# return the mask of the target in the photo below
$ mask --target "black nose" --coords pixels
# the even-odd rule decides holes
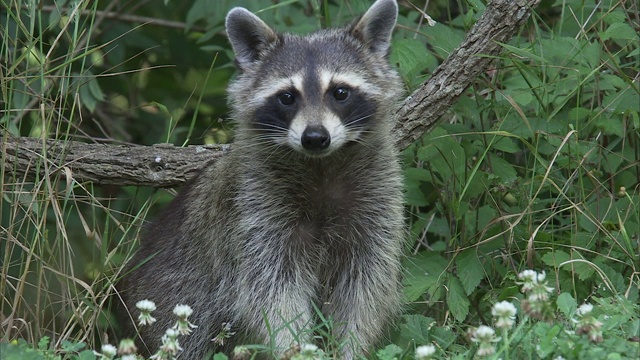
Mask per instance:
[[[306,128],[303,133],[301,138],[301,142],[304,149],[312,151],[316,151],[323,150],[329,147],[331,142],[331,138],[329,133],[325,127],[321,125],[311,125]]]

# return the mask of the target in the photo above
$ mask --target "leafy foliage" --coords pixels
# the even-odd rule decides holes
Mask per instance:
[[[523,300],[515,275],[526,269],[547,269],[547,281],[557,294],[551,307],[556,320],[547,323],[519,316],[516,328],[499,340],[495,358],[633,358],[640,334],[638,310],[640,219],[640,113],[638,5],[627,1],[590,3],[572,0],[542,3],[520,35],[504,46],[504,53],[447,114],[445,123],[404,151],[407,214],[411,231],[405,263],[406,275],[404,281],[407,309],[389,343],[371,355],[380,359],[413,359],[416,346],[432,343],[437,349],[435,358],[478,358],[478,347],[467,335],[467,328],[491,324],[493,303],[509,299],[521,310]],[[168,142],[177,144],[226,143],[233,139],[233,127],[226,119],[225,88],[233,73],[232,56],[223,33],[224,15],[236,2],[216,1],[145,3],[46,1],[1,1],[0,44],[0,130],[6,135],[145,144]],[[6,359],[82,359],[96,357],[86,348],[99,348],[102,334],[114,328],[110,300],[122,272],[122,262],[132,253],[141,224],[173,195],[148,189],[96,187],[65,177],[62,161],[49,158],[43,146],[43,161],[32,166],[45,167],[47,176],[30,181],[1,177],[0,229],[2,341],[0,351]],[[430,27],[416,8],[402,7],[390,61],[397,66],[409,92],[415,90],[462,40],[486,6],[480,1],[454,2],[431,1],[425,9],[438,23]],[[306,33],[323,26],[342,25],[367,8],[369,1],[251,1],[241,3],[281,31]],[[602,342],[595,343],[571,330],[580,305],[594,303],[593,315],[605,330]]]

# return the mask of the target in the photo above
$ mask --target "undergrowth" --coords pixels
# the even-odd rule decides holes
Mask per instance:
[[[370,355],[379,359],[467,359],[476,358],[529,359],[638,358],[640,343],[639,297],[640,187],[640,60],[638,4],[630,1],[585,2],[570,0],[542,3],[518,36],[504,46],[504,52],[448,112],[444,123],[404,151],[407,214],[410,224],[404,279],[406,308],[388,342]],[[0,24],[0,124],[1,138],[25,136],[46,139],[148,144],[167,141],[178,144],[225,142],[233,135],[229,124],[218,119],[225,115],[224,88],[233,71],[227,40],[221,35],[223,16],[233,3],[223,1],[209,7],[201,0],[187,6],[171,2],[161,6],[101,4],[97,2],[45,2],[0,0]],[[114,342],[113,304],[118,301],[114,285],[122,276],[123,263],[132,254],[141,226],[171,195],[143,188],[98,186],[77,182],[62,159],[49,157],[43,140],[40,162],[28,165],[41,170],[35,178],[20,176],[0,162],[0,259],[0,357],[10,359],[95,359],[103,345]],[[486,5],[478,0],[455,4],[434,0],[425,9],[439,23],[430,27],[415,8],[402,7],[391,60],[397,64],[409,91],[413,91],[461,41]],[[321,4],[312,0],[310,8],[285,2],[259,14],[282,31],[307,32],[321,25],[338,24],[369,4]],[[548,295],[538,304],[524,288],[526,270],[533,270]],[[288,353],[291,358],[323,358],[332,352],[303,346]],[[143,17],[138,20],[110,15],[135,11]],[[251,10],[267,9],[272,2],[260,1]],[[260,348],[248,346],[243,356],[251,357]],[[164,19],[159,25],[139,25],[154,19]],[[218,51],[221,63],[210,64]],[[3,142],[0,151],[4,160],[7,151]]]

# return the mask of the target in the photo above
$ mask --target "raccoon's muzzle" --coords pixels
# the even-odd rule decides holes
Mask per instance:
[[[324,150],[328,148],[331,143],[331,137],[329,131],[322,125],[311,125],[306,127],[301,137],[301,144],[305,150],[315,152]]]

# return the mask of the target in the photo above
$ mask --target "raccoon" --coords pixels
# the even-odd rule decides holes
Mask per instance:
[[[159,347],[162,334],[174,322],[171,312],[176,304],[190,304],[195,310],[190,320],[198,326],[191,335],[179,338],[185,359],[198,359],[214,351],[230,352],[237,344],[265,344],[274,347],[276,355],[297,344],[318,342],[312,330],[320,317],[331,320],[333,336],[343,345],[339,357],[350,360],[364,354],[381,339],[388,324],[401,309],[400,281],[404,228],[401,168],[391,132],[393,113],[403,89],[398,75],[388,63],[391,34],[399,11],[395,0],[377,0],[361,18],[345,28],[321,30],[306,36],[278,33],[245,8],[233,8],[226,17],[226,29],[240,73],[227,89],[237,134],[231,152],[191,180],[142,237],[140,248],[132,259],[120,293],[131,314],[136,314],[135,301],[148,298],[156,303],[158,323],[138,329],[146,346],[153,351]],[[229,337],[217,341],[211,340],[224,330]]]

